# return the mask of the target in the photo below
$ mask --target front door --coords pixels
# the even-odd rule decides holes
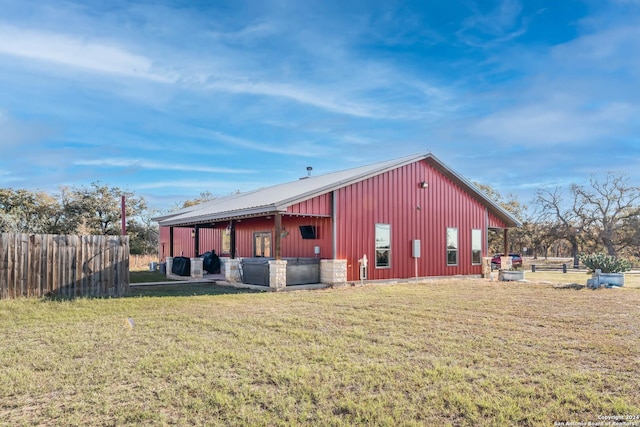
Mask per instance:
[[[271,232],[254,232],[254,257],[271,257]]]

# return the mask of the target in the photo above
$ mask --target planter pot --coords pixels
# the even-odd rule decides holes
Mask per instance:
[[[499,280],[502,281],[515,281],[524,280],[525,278],[525,271],[523,270],[518,270],[514,271],[510,270],[500,270],[499,275]]]
[[[597,280],[598,285],[604,285],[615,286],[619,287],[624,286],[624,273],[593,273],[592,278]]]

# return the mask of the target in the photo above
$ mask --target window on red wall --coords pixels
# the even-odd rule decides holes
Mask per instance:
[[[447,265],[452,266],[458,265],[458,228],[447,228]]]
[[[375,240],[376,262],[376,268],[390,268],[390,246],[391,242],[390,237],[390,224],[375,224]]]
[[[472,255],[471,253],[472,264],[477,265],[481,264],[482,250],[482,231],[479,229],[471,229],[471,243]]]

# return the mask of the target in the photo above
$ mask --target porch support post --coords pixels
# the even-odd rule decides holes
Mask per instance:
[[[504,250],[503,252],[505,257],[508,256],[509,252],[508,247],[509,249],[508,240],[508,230],[506,227],[503,231],[503,244]]]
[[[194,230],[194,257],[199,257],[199,233],[200,229],[199,225],[195,225]]]
[[[230,258],[235,260],[236,256],[236,237],[235,222],[234,220],[230,220]]]
[[[174,228],[175,227],[171,226],[169,228],[169,256],[172,257],[174,256]]]
[[[489,253],[489,220],[488,208],[485,208],[485,223],[483,241],[483,257],[487,257],[491,256]]]
[[[282,216],[280,212],[277,212],[274,217],[275,227],[274,251],[275,260],[281,260],[281,250],[282,228]]]

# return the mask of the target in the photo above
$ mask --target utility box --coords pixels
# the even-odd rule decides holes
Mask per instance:
[[[421,241],[419,240],[412,240],[412,257],[415,258],[420,258],[421,256]]]

